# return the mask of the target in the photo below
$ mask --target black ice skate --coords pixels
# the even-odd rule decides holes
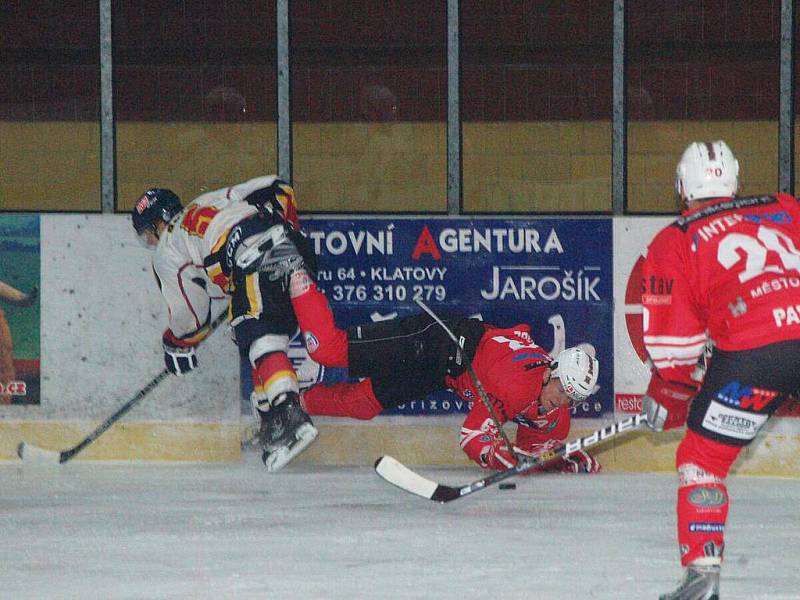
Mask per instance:
[[[683,581],[675,591],[660,596],[658,600],[719,600],[719,589],[720,565],[700,566],[694,566],[690,565],[686,571]]]
[[[272,406],[266,413],[261,412],[261,427],[259,435],[263,450],[262,459],[268,471],[273,472],[279,470],[307,447],[316,439],[318,432],[310,418],[302,409],[299,402],[299,396],[293,392],[282,394],[274,401]]]

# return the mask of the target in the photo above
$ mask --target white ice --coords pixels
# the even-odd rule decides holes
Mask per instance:
[[[593,476],[554,475],[519,478],[517,490],[502,491],[493,487],[443,506],[411,495],[384,483],[369,467],[319,468],[291,466],[276,474],[267,474],[256,456],[250,453],[239,464],[73,463],[57,466],[28,468],[14,462],[0,463],[0,598],[7,599],[459,599],[647,599],[674,588],[679,578],[674,517],[675,476],[670,474],[600,474]],[[722,599],[800,599],[800,480],[732,476],[728,484],[732,499],[727,536],[727,559],[723,568]],[[421,473],[447,483],[465,483],[482,475],[477,469],[417,468]]]

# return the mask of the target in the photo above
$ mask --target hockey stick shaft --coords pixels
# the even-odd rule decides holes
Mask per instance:
[[[380,457],[375,465],[375,469],[382,478],[408,492],[441,503],[446,503],[479,491],[504,480],[527,472],[545,467],[562,458],[610,439],[620,437],[638,430],[648,422],[645,414],[639,414],[622,420],[597,430],[588,435],[564,443],[553,450],[534,457],[522,459],[516,466],[492,474],[461,486],[451,486],[437,483],[418,474],[389,456]]]
[[[466,362],[466,367],[475,385],[482,402],[487,409],[503,441],[511,453],[518,459],[520,458],[514,447],[503,428],[497,416],[493,406],[481,382],[473,368],[470,360],[465,354],[464,341],[463,337],[459,340],[445,323],[419,298],[415,298],[414,301],[425,312],[438,324],[439,324],[451,339],[460,349],[464,353],[463,357]]]
[[[65,463],[91,444],[123,416],[147,396],[166,378],[170,375],[170,371],[165,368],[123,405],[76,445],[58,453],[58,463]],[[226,320],[228,310],[221,313],[209,326],[209,336]],[[25,442],[21,442],[18,448],[18,454],[23,458]]]
[[[133,397],[124,404],[113,414],[75,446],[67,450],[60,452],[59,459],[59,463],[65,463],[92,443],[123,416],[141,401],[167,377],[171,373],[165,368],[147,384]]]

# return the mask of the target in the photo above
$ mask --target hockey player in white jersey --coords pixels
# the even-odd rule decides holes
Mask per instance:
[[[170,190],[159,188],[147,189],[132,209],[133,226],[144,245],[155,248],[153,270],[169,311],[169,325],[162,338],[166,368],[176,375],[183,375],[198,366],[194,347],[209,334],[212,320],[212,299],[230,297],[230,326],[241,355],[247,357],[252,367],[253,391],[251,399],[261,421],[259,436],[263,451],[262,458],[269,472],[278,470],[309,445],[317,436],[317,430],[300,406],[298,380],[287,354],[290,337],[298,327],[285,287],[286,278],[281,275],[287,262],[296,258],[296,248],[304,248],[304,258],[314,261],[313,251],[300,231],[293,189],[289,185],[273,176],[265,176],[201,195],[184,208],[178,196]]]

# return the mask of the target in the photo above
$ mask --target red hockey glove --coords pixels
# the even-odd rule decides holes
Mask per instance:
[[[530,470],[520,475],[532,475],[537,472],[588,473],[595,473],[601,470],[601,464],[587,452],[580,450],[567,457],[556,460],[551,464]],[[517,459],[502,440],[496,440],[493,444],[485,446],[481,453],[481,462],[485,467],[497,470],[504,470],[517,465]],[[515,446],[514,451],[520,456],[538,457],[560,445],[559,440],[548,440],[548,442],[534,446],[531,452],[527,452]]]
[[[166,367],[171,373],[179,376],[189,372],[197,367],[198,363],[195,351],[196,342],[189,342],[183,339],[177,338],[169,328],[164,333],[162,339],[162,344],[164,352],[164,359]]]
[[[595,473],[601,471],[601,466],[598,460],[584,450],[580,450],[572,454],[563,458],[561,462],[559,470],[563,473]]]
[[[510,450],[502,439],[497,439],[492,444],[484,446],[480,454],[480,462],[484,467],[496,470],[504,470],[515,466],[518,462],[513,452]],[[527,454],[520,449],[514,446],[514,451],[521,455]]]
[[[601,468],[599,461],[584,450],[579,450],[571,455],[554,461],[552,463],[530,471],[526,474],[532,474],[537,471],[539,472],[584,473],[597,473]],[[542,455],[560,446],[562,442],[556,439],[551,439],[546,442],[541,444],[537,444],[531,447],[532,456],[544,458]]]
[[[696,388],[683,383],[664,380],[659,376],[658,372],[654,371],[647,391],[642,401],[643,412],[647,415],[648,426],[655,431],[667,430],[679,427],[686,422],[690,401],[696,392]]]

